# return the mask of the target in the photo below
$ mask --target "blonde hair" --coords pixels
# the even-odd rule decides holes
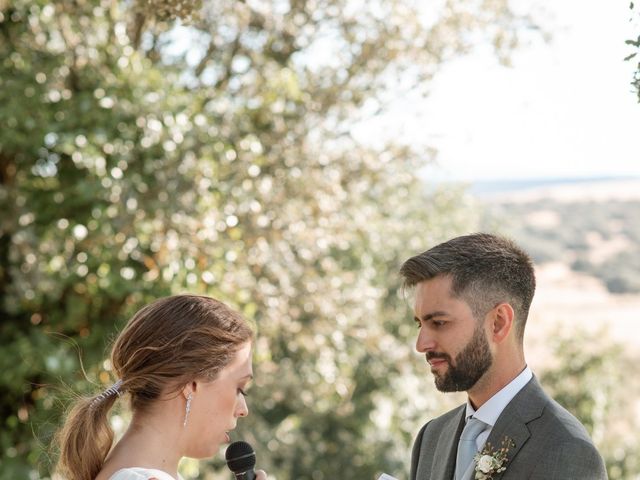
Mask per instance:
[[[78,400],[68,413],[66,421],[57,434],[60,455],[56,469],[57,473],[70,480],[93,480],[101,469],[113,443],[114,433],[109,424],[108,414],[121,392],[129,393],[131,409],[135,412],[143,411],[153,404],[162,394],[179,392],[189,381],[202,378],[212,380],[232,359],[239,346],[252,339],[253,334],[244,318],[221,302],[209,297],[190,295],[178,295],[160,299],[144,307],[133,316],[116,339],[111,352],[112,368],[122,383],[117,388]]]

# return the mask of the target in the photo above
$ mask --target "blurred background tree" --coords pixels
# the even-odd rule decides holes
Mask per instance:
[[[415,393],[404,385],[412,379],[411,323],[398,292],[397,269],[404,257],[468,226],[464,202],[457,191],[426,192],[415,173],[432,154],[395,143],[376,148],[357,143],[350,132],[353,126],[382,113],[399,85],[424,90],[441,64],[479,44],[492,44],[501,56],[515,44],[517,26],[527,21],[512,14],[503,0],[475,8],[475,2],[446,2],[439,8],[424,9],[419,2],[308,2],[210,2],[199,11],[197,2],[127,2],[88,0],[61,2],[20,1],[0,2],[0,175],[3,215],[0,229],[1,357],[0,387],[2,478],[39,478],[50,470],[45,452],[62,411],[59,384],[67,384],[77,391],[97,391],[113,380],[103,360],[114,333],[141,304],[159,296],[184,291],[211,294],[241,309],[258,327],[256,382],[246,436],[266,453],[260,463],[276,478],[370,478],[381,469],[404,471],[408,458],[408,447],[425,403],[405,401]],[[199,473],[205,478],[221,466],[215,463]],[[84,359],[87,381],[78,359]]]
[[[214,2],[197,11],[190,2],[126,2],[85,0],[74,2],[17,1],[3,4],[0,12],[1,108],[0,159],[3,210],[0,243],[0,290],[2,294],[2,417],[5,424],[0,435],[4,479],[46,475],[48,459],[41,454],[62,414],[56,386],[64,382],[77,391],[98,390],[113,380],[103,359],[115,330],[143,303],[162,295],[183,291],[208,293],[235,305],[258,324],[257,378],[246,436],[270,452],[260,462],[277,478],[371,478],[379,469],[404,470],[420,407],[403,401],[414,393],[402,385],[412,376],[410,323],[397,291],[397,267],[405,256],[468,226],[464,205],[457,191],[427,193],[415,174],[431,152],[414,152],[409,145],[392,144],[376,149],[355,142],[350,128],[382,112],[398,82],[424,90],[441,63],[485,41],[502,54],[514,44],[518,20],[500,0],[473,12],[465,2],[450,2],[433,11],[422,11],[420,5],[395,2],[361,5],[356,2]],[[80,370],[79,355],[84,360],[90,384]],[[188,24],[173,20],[178,13]]]
[[[0,479],[49,478],[48,445],[64,409],[65,385],[78,392],[97,391],[113,381],[105,358],[111,339],[131,314],[144,303],[163,295],[187,291],[211,294],[242,310],[257,325],[256,381],[242,435],[261,450],[260,463],[275,478],[371,478],[383,469],[403,478],[415,429],[448,401],[424,377],[424,365],[413,353],[413,328],[396,272],[403,259],[442,239],[474,228],[475,217],[461,189],[426,190],[417,172],[434,153],[395,142],[374,146],[357,142],[352,130],[383,114],[400,93],[415,89],[425,93],[441,64],[478,46],[491,45],[504,60],[529,20],[510,11],[505,0],[485,2],[447,1],[426,8],[421,2],[294,1],[290,2],[219,2],[80,0],[72,2],[0,1],[0,282],[0,365],[0,451]],[[228,478],[218,459],[208,464],[185,463],[185,477]]]
[[[549,337],[550,356],[553,360],[554,367],[546,370],[539,379],[556,401],[580,418],[604,457],[610,479],[637,479],[640,472],[640,441],[637,435],[640,424],[637,418],[637,399],[640,392],[640,379],[633,373],[638,363],[637,355],[630,355],[624,346],[611,340],[606,331],[593,334],[564,330],[559,335]]]

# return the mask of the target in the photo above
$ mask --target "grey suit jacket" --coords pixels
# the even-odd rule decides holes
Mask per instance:
[[[509,449],[506,470],[493,476],[493,480],[573,480],[607,480],[607,475],[603,461],[584,428],[579,421],[556,402],[546,395],[534,377],[509,403],[496,422],[487,441],[498,449],[506,435],[514,441],[515,447]],[[452,480],[454,473],[458,441],[464,425],[465,404],[425,424],[419,432],[413,447],[410,480]]]

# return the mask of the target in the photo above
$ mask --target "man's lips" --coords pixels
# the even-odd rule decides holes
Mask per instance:
[[[432,359],[427,362],[432,366],[430,367],[435,368],[444,364],[445,364],[449,363],[444,359]]]
[[[427,357],[427,362],[429,363],[432,368],[436,368],[446,364],[448,364],[448,359],[444,357],[437,356],[433,356],[431,357]]]

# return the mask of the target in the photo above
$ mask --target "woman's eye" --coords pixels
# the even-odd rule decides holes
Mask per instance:
[[[239,388],[237,392],[245,397],[249,396],[248,395],[248,393],[241,388]]]

